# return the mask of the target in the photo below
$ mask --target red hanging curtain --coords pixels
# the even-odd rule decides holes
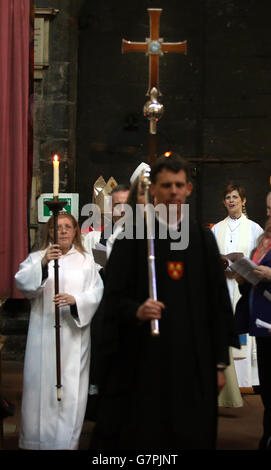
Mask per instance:
[[[18,269],[19,263],[28,255],[28,214],[29,180],[32,173],[32,161],[29,151],[29,105],[29,68],[30,64],[29,55],[29,45],[31,40],[30,29],[30,0],[0,0],[0,191],[1,213],[0,238],[0,300],[6,297],[13,298],[22,298],[14,283],[14,275]]]

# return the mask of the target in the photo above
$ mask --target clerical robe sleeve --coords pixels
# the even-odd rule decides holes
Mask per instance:
[[[27,298],[31,300],[39,296],[43,291],[44,286],[46,283],[47,278],[43,279],[42,265],[41,261],[43,254],[42,252],[31,253],[20,265],[18,271],[15,275],[16,284],[18,288],[23,294]]]
[[[73,319],[78,327],[82,328],[86,326],[91,322],[92,318],[98,307],[102,297],[103,291],[103,282],[99,274],[95,264],[92,256],[86,255],[86,264],[88,265],[88,269],[86,269],[86,275],[85,284],[81,292],[73,293],[76,303],[76,311],[77,315],[73,315]]]

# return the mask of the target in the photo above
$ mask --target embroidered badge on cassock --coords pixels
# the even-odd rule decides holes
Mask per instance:
[[[172,279],[177,280],[181,278],[183,274],[184,264],[183,262],[177,262],[169,261],[167,265],[169,275]]]

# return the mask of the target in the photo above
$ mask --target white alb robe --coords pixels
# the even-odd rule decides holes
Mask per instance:
[[[99,249],[101,235],[101,231],[94,231],[94,230],[84,235],[82,233],[82,239],[83,245],[86,251],[90,253],[92,253],[93,248],[94,249]],[[123,229],[123,227],[119,225],[115,225],[114,228],[113,232],[108,238],[106,242],[106,253],[107,259],[108,259],[111,253],[113,246],[114,242]],[[98,270],[102,268],[103,267],[96,263]]]
[[[55,323],[55,306],[53,302],[54,290],[54,261],[48,263],[48,277],[42,282],[42,269],[41,262],[46,250],[31,253],[21,265],[15,277],[18,288],[31,302],[31,311],[25,356],[21,430],[19,446],[26,449],[46,450],[77,449],[84,418],[88,392],[90,353],[90,323],[102,297],[103,289],[103,283],[97,271],[92,255],[88,254],[83,255],[72,247],[68,253],[59,259],[59,293],[66,293],[75,296],[78,316],[73,317],[69,306],[60,307],[61,361],[61,401],[57,401],[56,382]]]
[[[86,234],[81,233],[82,237],[82,243],[84,247],[84,248],[88,253],[92,254],[92,250],[98,248],[100,244],[101,235],[101,231],[98,231],[94,230]],[[101,264],[96,263],[96,267],[99,272],[102,268]]]
[[[242,252],[245,256],[249,257],[253,249],[256,247],[259,236],[263,233],[263,229],[256,223],[252,221],[242,214],[239,219],[232,219],[228,217],[213,226],[212,229],[217,241],[220,253],[225,255],[234,252]],[[247,344],[245,357],[234,360],[235,368],[239,387],[244,388],[259,384],[255,342],[256,341],[247,334]],[[234,279],[227,279],[229,293],[234,311],[240,295],[238,284]],[[238,357],[238,350],[234,350],[234,357]]]
[[[98,245],[99,245],[101,237],[101,231],[96,230],[92,230],[94,231],[91,231],[86,234],[82,234],[82,242],[85,249],[90,253],[92,253],[92,249],[93,249]]]

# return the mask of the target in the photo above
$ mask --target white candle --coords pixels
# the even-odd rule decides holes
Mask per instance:
[[[58,197],[59,187],[59,159],[58,155],[54,155],[53,160],[53,195],[54,197]]]

